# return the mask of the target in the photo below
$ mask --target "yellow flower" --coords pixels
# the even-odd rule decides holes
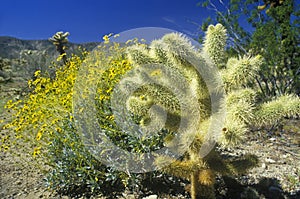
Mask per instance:
[[[8,145],[2,145],[2,146],[5,152],[6,151],[10,148],[9,147]]]
[[[103,38],[105,44],[109,43],[110,37],[114,34],[110,33],[109,35],[104,35]]]
[[[105,91],[108,93],[110,93],[112,90],[111,86],[110,88]]]
[[[24,137],[21,135],[16,135],[16,139],[20,139]]]
[[[31,89],[31,85],[32,87],[33,81],[32,80],[28,80],[28,85]]]
[[[111,120],[111,121],[114,120],[114,115],[109,115],[111,116],[106,116],[106,119]]]
[[[161,75],[161,70],[159,69],[155,69],[157,70],[153,70],[150,75],[153,76],[157,76]]]
[[[42,131],[39,131],[36,136],[36,140],[39,141],[41,139],[42,135]]]
[[[40,69],[39,71],[38,69],[36,72],[35,70],[34,76],[36,77],[40,75],[41,73]]]
[[[57,59],[57,61],[61,61],[64,56],[66,56],[66,53],[64,53],[60,55]]]
[[[104,35],[102,39],[105,41],[109,40],[109,39],[108,35]]]
[[[41,147],[36,147],[34,148],[33,157],[35,157],[40,154],[41,150],[40,152]]]
[[[139,98],[142,100],[146,100],[146,96],[145,95],[141,95]]]

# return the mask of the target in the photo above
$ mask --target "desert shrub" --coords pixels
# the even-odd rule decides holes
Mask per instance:
[[[29,80],[28,85],[31,90],[29,94],[22,99],[16,101],[10,100],[5,107],[10,110],[13,114],[8,124],[3,127],[12,130],[12,135],[6,135],[3,139],[8,140],[0,146],[3,148],[8,144],[14,144],[20,140],[25,143],[23,147],[28,148],[28,151],[33,153],[33,156],[39,155],[44,146],[48,145],[51,137],[54,131],[62,131],[61,126],[61,121],[66,117],[71,117],[72,103],[72,87],[75,81],[76,73],[83,60],[78,56],[73,56],[65,66],[57,68],[56,76],[53,80],[45,74],[41,74],[39,70],[34,73],[35,80]]]
[[[121,181],[127,179],[127,175],[124,173],[116,171],[104,165],[92,155],[90,153],[83,144],[74,126],[74,121],[68,118],[63,121],[62,129],[65,133],[54,131],[48,149],[47,155],[49,159],[48,163],[51,168],[46,178],[46,183],[51,189],[56,190],[58,194],[64,195],[68,195],[75,198],[83,196],[89,197],[92,195],[107,195],[114,198],[119,192],[124,190],[125,181]]]

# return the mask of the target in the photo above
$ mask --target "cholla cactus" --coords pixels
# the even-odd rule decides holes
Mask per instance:
[[[286,95],[280,96],[275,99],[274,100],[265,102],[259,105],[254,113],[255,115],[253,122],[255,125],[260,126],[271,126],[277,123],[283,118],[286,117],[291,117],[300,114],[300,101],[298,96],[289,94],[291,95]]]
[[[242,58],[230,58],[227,63],[225,69],[220,72],[222,72],[222,76],[225,88],[227,91],[242,88],[240,87],[245,87],[250,84],[249,83],[253,82],[260,68],[263,63],[263,58],[259,55],[258,55],[254,57],[245,56]]]
[[[299,115],[300,111],[300,99],[295,95],[286,95],[280,96],[270,101],[257,101],[256,96],[260,95],[258,86],[255,80],[264,62],[263,58],[259,55],[253,56],[255,57],[246,56],[238,58],[229,58],[225,68],[221,70],[222,77],[227,96],[227,101],[226,105],[228,118],[233,118],[233,120],[247,126],[254,125],[261,127],[262,126],[271,126],[285,117],[289,117]],[[240,118],[233,116],[238,114]],[[210,35],[209,30],[206,34]],[[215,57],[210,56],[211,60]],[[215,26],[222,26],[222,25],[219,24]]]
[[[192,124],[194,128],[185,130],[183,135],[173,141],[171,136],[165,138],[165,145],[176,151],[185,150],[186,152],[182,159],[178,160],[168,155],[158,155],[155,162],[164,172],[190,180],[191,184],[190,192],[193,199],[200,198],[215,198],[214,189],[215,177],[217,173],[224,174],[238,174],[243,172],[257,164],[257,158],[251,155],[247,155],[234,160],[223,159],[215,147],[204,157],[200,156],[199,152],[205,141],[213,114],[211,110],[211,101],[209,91],[202,76],[193,66],[189,59],[191,57],[197,58],[199,62],[212,63],[204,58],[207,54],[220,68],[225,61],[218,57],[225,54],[225,30],[219,23],[216,27],[211,25],[207,33],[203,54],[194,48],[189,40],[180,34],[171,33],[158,40],[153,41],[149,46],[133,46],[128,48],[127,54],[129,59],[135,68],[134,73],[134,82],[130,77],[126,85],[144,82],[143,87],[133,86],[138,89],[124,90],[131,94],[126,104],[131,113],[138,116],[138,123],[145,128],[154,121],[159,127],[165,122],[163,127],[172,133],[180,133],[180,121],[187,121],[187,125]],[[225,123],[220,130],[221,135],[218,144],[225,146],[238,144],[243,139],[243,135],[249,130],[249,126],[254,124],[261,125],[268,124],[278,120],[284,116],[299,114],[300,108],[300,99],[295,96],[283,96],[271,102],[258,102],[254,79],[264,61],[260,55],[254,57],[232,58],[225,64],[226,68],[222,69],[221,73],[225,86],[227,98],[221,106],[227,109]],[[196,110],[201,114],[200,120],[189,122]],[[182,99],[187,104],[190,115],[182,111]],[[190,104],[189,96],[194,96],[197,102],[196,104]],[[184,92],[186,96],[177,95],[175,91]],[[187,81],[184,81],[177,77],[182,77]],[[170,84],[174,85],[170,87],[164,86]],[[165,118],[160,114],[165,114]]]
[[[213,62],[218,68],[222,68],[225,66],[226,62],[225,49],[227,36],[226,35],[226,29],[220,24],[215,25],[217,26],[209,25],[205,36],[205,37],[203,50],[209,55]]]
[[[66,55],[65,48],[66,50],[66,45],[68,42],[68,38],[67,38],[70,34],[71,33],[67,32],[64,33],[60,31],[55,34],[50,38],[49,37],[49,41],[50,41],[55,45],[57,50],[60,54],[62,57],[64,62],[66,63],[66,57],[65,53]]]
[[[216,173],[238,173],[255,163],[256,159],[250,156],[240,162],[241,166],[235,162],[222,159],[218,152],[214,150],[205,157],[200,157],[199,152],[207,136],[211,120],[211,101],[209,91],[202,76],[192,64],[190,59],[194,58],[201,62],[207,62],[207,67],[211,67],[210,62],[205,60],[197,49],[194,48],[189,40],[180,34],[172,33],[164,36],[162,39],[153,41],[148,47],[135,45],[127,49],[128,58],[135,67],[134,73],[135,81],[129,78],[131,84],[135,84],[135,82],[144,82],[145,84],[134,91],[126,104],[131,113],[139,118],[138,123],[145,128],[155,120],[156,126],[161,126],[165,122],[163,127],[173,134],[180,133],[180,121],[187,121],[187,126],[192,125],[192,129],[184,129],[184,133],[177,139],[171,136],[165,138],[165,145],[174,151],[188,151],[182,160],[177,160],[170,156],[166,155],[159,155],[156,160],[156,164],[165,172],[191,180],[191,195],[193,199],[198,197],[209,198],[214,198],[214,183]],[[254,105],[252,104],[255,97],[250,89],[237,93],[233,93],[230,98],[232,100],[227,102],[228,106],[236,106],[238,103],[240,108],[245,108],[242,116],[238,111],[232,111],[231,117],[228,117],[228,126],[219,129],[224,135],[222,138],[222,143],[235,143],[239,141],[242,133],[246,131],[245,121],[251,120],[246,116]],[[198,120],[194,121],[191,119],[198,114],[193,115],[197,110],[202,117]],[[243,102],[239,102],[240,96],[245,95],[249,98]],[[187,106],[186,111],[182,111],[182,102]],[[191,103],[193,95],[197,103]],[[124,92],[130,93],[130,89],[126,90]],[[166,117],[160,116],[164,112]]]

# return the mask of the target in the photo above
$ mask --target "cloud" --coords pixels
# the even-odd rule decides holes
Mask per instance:
[[[167,22],[172,23],[170,24],[175,24],[177,27],[178,25],[175,20],[169,17],[163,17],[162,19]]]
[[[163,17],[162,19],[167,22],[174,24],[178,25],[174,22],[176,21],[168,17]]]
[[[162,17],[163,20],[175,26],[177,30],[178,29],[180,32],[184,33],[189,36],[193,37],[197,37],[198,33],[198,32],[188,30],[188,28],[184,26],[183,26],[177,22],[176,21],[176,20],[170,17]],[[187,20],[187,23],[188,21],[190,25],[191,22]]]

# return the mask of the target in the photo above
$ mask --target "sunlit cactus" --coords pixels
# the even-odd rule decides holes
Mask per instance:
[[[286,116],[298,115],[300,111],[300,99],[296,96],[283,96],[269,102],[262,101],[259,97],[258,87],[256,81],[256,77],[260,70],[264,61],[261,56],[246,56],[238,58],[231,58],[225,63],[226,30],[219,24],[215,26],[210,26],[206,34],[206,38],[202,52],[195,48],[187,38],[180,34],[174,33],[168,34],[158,40],[154,40],[149,46],[130,46],[127,51],[127,56],[136,69],[137,82],[146,82],[143,86],[136,89],[128,99],[127,107],[133,115],[138,115],[138,123],[142,126],[147,126],[155,117],[158,127],[164,122],[164,128],[171,132],[177,133],[180,121],[189,121],[192,116],[181,111],[181,99],[189,106],[189,110],[199,110],[201,117],[197,122],[191,124],[195,125],[194,132],[186,130],[180,138],[173,140],[174,136],[166,136],[164,145],[174,150],[185,150],[186,152],[180,160],[167,155],[158,155],[154,163],[165,172],[188,180],[192,183],[189,189],[192,199],[201,198],[215,198],[214,188],[215,178],[218,173],[222,175],[239,174],[256,165],[258,160],[254,155],[246,155],[237,159],[224,159],[216,146],[203,158],[199,154],[209,130],[214,113],[211,110],[211,102],[209,90],[203,78],[188,58],[197,57],[199,62],[205,62],[209,68],[213,62],[221,69],[220,73],[227,96],[219,110],[226,110],[226,117],[220,133],[217,146],[229,147],[242,142],[245,134],[252,125],[260,126],[268,125],[281,119]],[[188,97],[191,93],[197,100],[197,105],[188,103],[192,100],[176,94],[176,91],[185,92]],[[166,117],[156,117],[165,111]],[[171,81],[171,89],[166,87]]]
[[[256,125],[261,127],[262,126],[271,126],[277,123],[283,118],[286,117],[291,117],[296,115],[300,115],[300,101],[298,96],[294,95],[285,95],[278,97],[274,100],[265,102],[258,106],[256,111],[254,112],[255,116],[253,122]]]
[[[225,68],[220,71],[227,95],[227,100],[226,104],[227,110],[227,120],[231,118],[248,127],[252,125],[260,127],[265,126],[272,126],[281,120],[285,117],[289,117],[299,115],[300,111],[299,107],[300,101],[299,97],[292,95],[287,95],[279,96],[271,101],[257,100],[255,98],[260,95],[259,90],[260,90],[257,81],[259,81],[258,75],[264,63],[263,57],[259,55],[254,56],[245,56],[237,58],[229,58]],[[228,122],[228,124],[234,124],[234,122]],[[221,26],[220,24],[215,26]],[[208,30],[207,34],[209,34]]]
[[[209,55],[213,62],[218,68],[222,68],[225,66],[226,62],[226,58],[225,49],[227,36],[226,35],[226,29],[220,24],[215,25],[217,26],[209,25],[208,27],[203,45],[203,50]]]
[[[133,63],[138,65],[141,64],[154,63],[154,60],[150,57],[146,48],[144,45],[136,45],[127,49],[128,53],[128,59]]]
[[[65,49],[67,48],[66,45],[69,42],[67,37],[71,34],[69,32],[65,32],[65,33],[60,31],[55,34],[50,38],[49,37],[49,41],[50,41],[55,45],[57,50],[60,54],[61,55],[64,62],[66,62],[66,54]]]
[[[215,177],[217,173],[239,173],[241,169],[236,170],[234,163],[228,160],[224,161],[215,149],[205,157],[200,157],[199,153],[208,131],[211,120],[211,103],[209,91],[202,76],[192,64],[188,58],[196,57],[201,61],[206,62],[198,49],[194,48],[189,40],[181,34],[172,33],[166,35],[159,40],[153,41],[147,49],[145,46],[131,46],[127,51],[128,58],[137,69],[136,75],[140,81],[148,83],[136,90],[128,100],[127,105],[129,110],[141,120],[136,122],[143,126],[148,124],[153,112],[153,105],[155,105],[160,109],[166,111],[166,118],[161,117],[161,120],[166,119],[164,128],[172,132],[177,132],[180,121],[189,121],[192,113],[188,114],[182,113],[180,100],[185,100],[184,103],[188,106],[190,110],[199,110],[201,117],[197,122],[192,123],[196,131],[191,132],[187,131],[178,140],[172,140],[172,136],[166,137],[165,141],[165,145],[171,148],[176,147],[180,150],[187,151],[182,160],[176,160],[169,156],[157,156],[156,163],[163,171],[179,177],[185,178],[191,181],[191,185],[190,192],[193,199],[198,198],[215,198],[214,187]],[[238,111],[232,113],[228,118],[229,124],[223,128],[223,134],[220,143],[229,143],[234,144],[241,140],[242,135],[247,129],[244,123],[249,120],[245,115],[253,109],[246,109],[253,106],[252,102],[255,98],[254,94],[249,90],[236,95],[232,94],[230,105],[235,105],[239,104],[241,108],[245,109],[243,115],[241,116]],[[190,105],[191,99],[176,95],[176,90],[185,93],[190,93],[195,97],[197,104]],[[256,159],[251,162],[254,164],[243,164],[247,161],[243,160],[245,162],[240,162],[245,170],[256,163]],[[246,95],[248,100],[243,103],[239,100],[239,95]],[[175,91],[161,85],[170,85],[170,81]],[[211,166],[216,164],[220,165],[219,167]],[[208,63],[207,67],[212,67]],[[244,107],[245,103],[249,106]],[[158,121],[159,124],[164,121]],[[185,82],[180,79],[184,78]]]
[[[225,88],[228,92],[228,90],[238,89],[242,87],[245,87],[249,85],[249,83],[253,82],[261,67],[263,63],[263,59],[260,55],[253,57],[234,58],[230,58],[228,61],[224,70],[221,70],[222,74],[222,76]]]

